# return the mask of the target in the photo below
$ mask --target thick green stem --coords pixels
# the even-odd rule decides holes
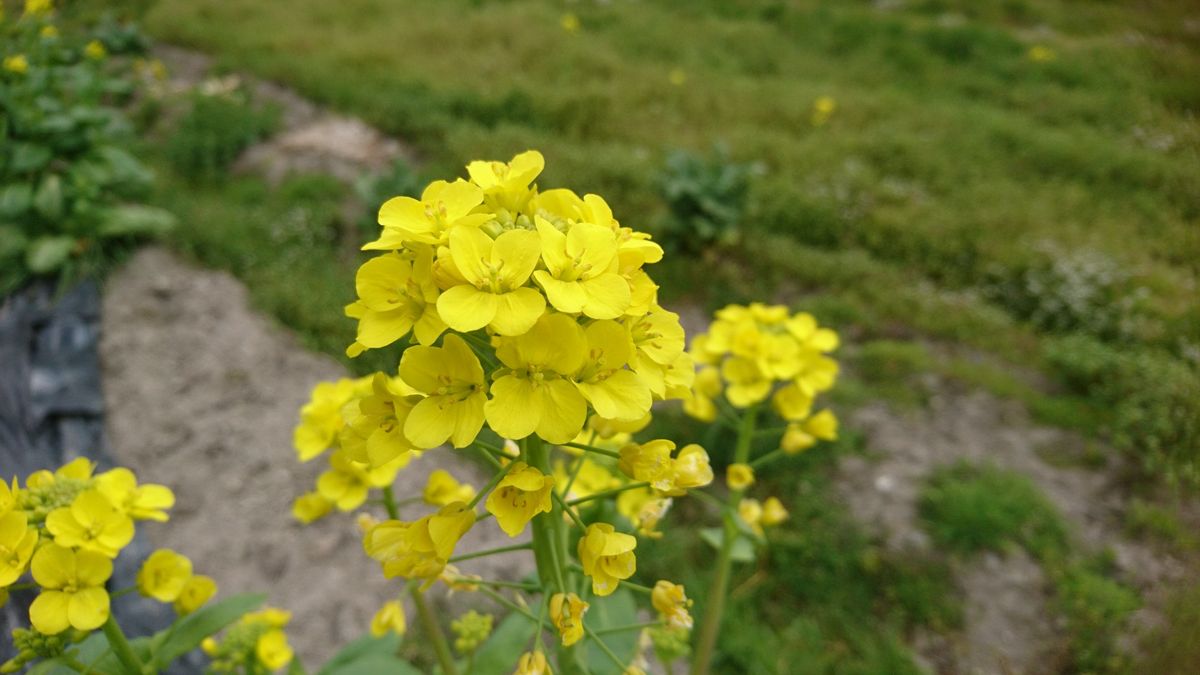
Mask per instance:
[[[102,628],[110,647],[129,675],[145,675],[144,667],[134,652],[120,627],[117,623],[114,616],[110,613]]]
[[[729,507],[722,515],[724,522],[722,542],[716,565],[716,570],[707,598],[707,604],[700,630],[690,675],[708,675],[724,609],[731,574],[733,545],[739,534],[732,514],[741,498],[741,493],[736,491],[731,494]],[[750,407],[741,420],[734,456],[734,463],[745,463],[749,457],[757,419],[757,407]]]
[[[442,671],[443,675],[456,675],[455,663],[448,644],[440,626],[422,591],[418,586],[414,585],[409,589],[426,637],[432,644]]]

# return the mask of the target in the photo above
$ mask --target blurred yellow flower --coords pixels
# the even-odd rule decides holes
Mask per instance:
[[[488,497],[485,504],[486,510],[494,515],[500,528],[511,537],[519,535],[531,519],[539,513],[549,512],[552,507],[551,492],[555,482],[553,476],[544,474],[536,468],[519,461],[513,464]]]
[[[22,54],[17,54],[5,58],[3,62],[3,68],[7,71],[19,74],[25,74],[28,70],[28,59]]]
[[[554,675],[543,652],[539,651],[522,653],[513,675]]]
[[[831,118],[837,107],[836,101],[831,96],[821,96],[814,101],[811,116],[811,122],[814,127],[818,127],[824,125]]]
[[[130,543],[134,535],[133,521],[112,505],[108,499],[97,489],[83,491],[69,506],[56,509],[47,516],[45,524],[57,544],[101,554],[109,558],[115,558],[120,550]]]
[[[84,47],[84,55],[88,58],[94,60],[103,60],[107,55],[107,50],[102,43],[97,40],[92,40]]]
[[[561,16],[560,24],[563,30],[569,34],[574,34],[578,33],[581,27],[581,22],[578,16],[573,13],[566,13]]]
[[[551,621],[560,633],[562,645],[568,647],[578,642],[584,635],[583,615],[589,609],[589,603],[585,602],[574,593],[565,594],[560,592],[551,596],[549,609]]]
[[[692,600],[687,597],[683,585],[677,584],[664,580],[658,580],[651,593],[651,601],[653,606],[659,613],[663,621],[672,627],[684,629],[691,629],[693,625],[693,619],[688,611],[692,604]]]
[[[269,671],[279,670],[287,666],[293,660],[294,652],[287,639],[285,632],[280,629],[271,629],[259,636],[255,645],[255,654],[259,662]]]
[[[450,473],[441,469],[431,472],[423,492],[423,498],[426,503],[435,506],[443,506],[453,502],[468,502],[475,497],[476,491],[472,485],[458,482]]]
[[[670,83],[675,86],[683,86],[687,81],[687,74],[682,68],[674,68],[669,71],[668,78]]]
[[[1044,45],[1034,45],[1027,51],[1027,56],[1031,61],[1041,63],[1055,60],[1057,56],[1054,50]]]
[[[392,600],[385,603],[375,614],[372,619],[370,629],[371,634],[376,637],[381,637],[389,633],[393,633],[397,635],[403,635],[406,631],[406,617],[402,606],[399,601]]]
[[[737,491],[743,491],[755,483],[755,477],[753,469],[750,465],[742,463],[734,463],[727,466],[726,481],[730,489]]]
[[[39,538],[37,530],[28,527],[27,516],[21,511],[10,511],[0,516],[0,588],[8,586],[16,581],[23,573],[33,553]]]
[[[210,600],[217,593],[217,584],[212,578],[204,575],[194,575],[188,580],[180,594],[173,604],[173,608],[178,615],[183,616],[196,611]]]
[[[310,492],[298,497],[293,501],[292,512],[294,518],[302,524],[309,524],[329,514],[334,507],[334,503],[318,492]]]
[[[109,615],[110,600],[104,585],[112,573],[112,562],[106,556],[87,550],[75,551],[53,543],[42,546],[33,557],[31,568],[34,580],[42,590],[30,607],[30,620],[37,632],[49,635],[61,633],[69,627],[84,631],[94,630],[104,624]]]
[[[137,575],[136,583],[140,593],[164,603],[173,602],[177,600],[192,577],[192,563],[188,558],[168,549],[160,549],[153,552],[143,563]]]
[[[175,497],[170,488],[155,484],[138,485],[136,477],[132,471],[126,468],[118,467],[96,477],[95,488],[102,494],[119,510],[135,520],[152,520],[165,523],[169,518],[165,510],[174,507]]]

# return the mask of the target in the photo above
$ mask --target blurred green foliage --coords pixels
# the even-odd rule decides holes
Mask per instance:
[[[280,111],[274,106],[257,107],[249,99],[249,94],[244,88],[236,87],[229,90],[211,93],[199,92],[192,95],[190,106],[167,141],[166,150],[171,163],[178,172],[194,179],[212,179],[224,176],[226,171],[244,150],[259,140],[268,136],[278,128],[280,121]]]
[[[749,184],[753,169],[751,165],[731,162],[727,148],[717,146],[710,157],[684,151],[676,151],[669,154],[659,179],[660,191],[668,212],[654,234],[667,251],[696,255],[713,249],[734,245],[740,241]]]

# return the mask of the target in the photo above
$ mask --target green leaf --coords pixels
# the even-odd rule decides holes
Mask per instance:
[[[512,673],[522,653],[528,650],[531,639],[534,633],[534,622],[523,615],[513,611],[498,625],[489,638],[476,653],[473,675],[508,675]]]
[[[637,622],[637,609],[633,593],[627,589],[621,589],[604,598],[593,598],[585,619],[586,625],[593,630],[600,630],[630,625]],[[635,653],[638,631],[623,631],[600,636],[606,645],[627,665]],[[623,669],[617,668],[611,659],[601,651],[598,645],[590,645],[587,652],[587,660],[589,671],[596,675],[620,675]],[[584,642],[591,642],[591,638],[587,637]]]
[[[134,236],[144,235],[151,236],[163,235],[175,226],[177,221],[174,215],[160,208],[141,205],[124,205],[107,210],[104,216],[98,232],[101,237]]]
[[[13,173],[25,173],[39,170],[49,163],[53,156],[51,149],[45,146],[29,143],[15,143],[12,148],[12,152],[9,170]]]
[[[75,241],[72,237],[64,236],[40,237],[32,242],[26,253],[26,265],[32,272],[40,274],[55,270],[65,263],[75,245]]]
[[[266,598],[266,594],[243,594],[228,598],[199,610],[177,621],[173,631],[169,628],[155,635],[155,642],[162,642],[154,651],[154,661],[164,668],[176,659],[198,647],[203,639],[216,633],[263,603]]]
[[[23,183],[6,185],[0,192],[0,216],[9,219],[16,219],[25,214],[32,205],[33,193],[31,185]]]
[[[44,177],[33,200],[35,210],[48,220],[55,221],[61,218],[64,204],[61,178],[57,175],[51,174]]]
[[[25,251],[28,246],[28,239],[22,231],[17,227],[13,225],[0,225],[0,260],[5,260],[18,257]]]
[[[736,562],[747,563],[754,562],[756,558],[756,553],[753,545],[750,540],[743,536],[738,536],[733,543],[730,559]],[[705,528],[700,530],[700,535],[703,540],[719,552],[722,546],[724,535],[722,528]]]
[[[338,670],[347,664],[366,657],[382,654],[386,655],[395,654],[399,648],[400,640],[399,636],[391,633],[378,638],[369,635],[354,641],[344,647],[318,670],[318,675],[327,675]]]

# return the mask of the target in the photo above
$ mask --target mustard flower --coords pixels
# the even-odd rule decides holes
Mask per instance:
[[[286,633],[281,629],[275,628],[262,633],[258,638],[255,644],[255,655],[259,662],[269,671],[279,670],[287,666],[294,657],[294,652],[287,639]]]
[[[301,523],[307,525],[329,514],[334,507],[334,503],[325,497],[319,492],[310,492],[298,497],[293,501],[292,510],[293,517]]]
[[[672,490],[667,493],[677,495],[687,490],[706,486],[711,483],[714,477],[707,452],[697,444],[689,444],[680,450],[679,454],[674,459],[672,469]]]
[[[684,586],[664,580],[659,580],[652,590],[651,595],[652,606],[658,611],[663,621],[669,626],[682,629],[691,629],[693,625],[693,618],[688,611],[693,601],[686,596]]]
[[[581,23],[577,15],[573,13],[565,13],[560,20],[560,24],[563,30],[569,34],[576,34],[580,29]]]
[[[98,61],[104,59],[107,55],[107,50],[102,43],[97,40],[92,40],[85,45],[84,54],[87,58]]]
[[[495,516],[500,527],[509,537],[517,537],[524,529],[526,524],[537,514],[548,512],[552,509],[551,492],[554,486],[554,478],[523,462],[518,461],[513,464],[488,497],[485,504],[486,510]]]
[[[212,578],[204,575],[194,575],[187,581],[179,595],[173,603],[173,608],[178,615],[183,616],[195,612],[210,600],[217,593],[217,584]]]
[[[74,547],[113,558],[132,540],[134,533],[133,521],[118,509],[96,488],[80,493],[70,506],[55,509],[46,517],[46,527],[54,537],[54,541],[61,546]]]
[[[437,298],[437,312],[454,331],[470,332],[487,326],[500,335],[515,336],[527,332],[545,311],[545,298],[534,288],[525,286],[539,261],[539,239],[537,233],[527,230],[508,230],[493,239],[483,231],[473,228],[455,228],[449,235],[449,255],[454,266],[463,281],[450,287]]]
[[[461,654],[468,654],[474,651],[485,642],[492,632],[494,617],[490,614],[480,614],[472,609],[451,623],[451,627],[456,636],[454,643],[455,649]]]
[[[553,675],[553,671],[549,665],[543,652],[539,651],[522,653],[513,675]]]
[[[408,462],[416,448],[404,433],[406,421],[413,408],[420,399],[416,392],[400,378],[388,378],[382,373],[376,373],[371,380],[371,391],[359,399],[356,406],[350,405],[343,408],[343,413],[347,415],[347,422],[338,434],[341,448],[349,459],[375,467],[387,465],[397,461]]]
[[[25,0],[24,7],[24,15],[29,16],[35,16],[50,13],[53,9],[53,0]]]
[[[414,522],[394,520],[383,521],[370,528],[364,536],[364,549],[368,555],[382,564],[384,574],[389,578],[395,577],[436,579],[443,571],[459,540],[475,523],[475,514],[462,503],[457,502],[442,507],[437,513],[425,516]]]
[[[366,348],[380,348],[399,340],[411,332],[421,345],[430,345],[446,330],[446,325],[438,313],[436,305],[439,293],[432,274],[433,250],[426,246],[408,255],[389,254],[372,259],[361,265],[356,274],[358,325],[356,342]]]
[[[39,539],[37,530],[29,527],[26,514],[19,511],[9,511],[0,515],[0,588],[7,587],[16,581],[24,572]]]
[[[102,494],[120,511],[135,520],[152,520],[165,523],[169,518],[165,510],[174,507],[175,497],[170,488],[155,484],[144,484],[139,486],[133,472],[127,468],[119,467],[96,476],[95,488]]]
[[[576,643],[584,637],[583,617],[590,605],[574,593],[565,594],[560,592],[553,595],[550,599],[549,612],[551,620],[561,636],[562,646],[568,647]]]
[[[674,442],[664,439],[655,439],[642,444],[630,443],[620,449],[619,454],[618,468],[631,479],[650,483],[653,488],[660,491],[671,491],[674,487],[674,464],[671,455],[676,446]]]
[[[814,101],[811,117],[811,122],[814,127],[818,127],[824,125],[832,116],[837,106],[836,102],[831,96],[821,96]]]
[[[164,603],[173,602],[177,600],[192,577],[192,563],[188,558],[168,549],[160,549],[153,552],[143,563],[137,575],[137,586],[141,594]]]
[[[334,452],[330,458],[330,469],[319,476],[316,487],[319,494],[332,503],[341,511],[350,511],[360,506],[365,502],[370,489],[386,487],[394,483],[397,473],[407,464],[409,456],[403,456],[381,466],[372,468],[368,465],[357,463],[349,459],[344,452],[339,450]]]
[[[435,506],[443,506],[455,502],[468,502],[475,497],[476,491],[472,485],[460,483],[447,471],[439,469],[431,472],[423,492],[423,498],[426,503]]]
[[[376,637],[381,637],[389,633],[393,633],[397,635],[403,635],[406,631],[406,617],[402,606],[399,601],[393,600],[385,603],[373,616],[370,627],[371,634]]]
[[[505,438],[521,439],[535,432],[546,441],[557,444],[569,442],[578,435],[586,419],[587,401],[570,377],[582,368],[587,352],[585,332],[574,319],[560,313],[543,316],[525,335],[503,340],[495,353],[506,368],[499,372],[491,387],[492,398],[485,404],[485,415],[492,429]]]
[[[620,580],[629,578],[636,571],[636,561],[634,550],[637,544],[637,539],[630,535],[616,532],[614,527],[606,523],[594,523],[589,526],[578,544],[578,555],[585,575],[591,577],[593,594],[601,597],[609,595],[617,589]]]
[[[462,338],[452,334],[446,336],[441,347],[419,346],[405,350],[400,363],[400,375],[404,381],[425,395],[412,409],[404,423],[404,436],[417,448],[434,448],[450,439],[456,448],[466,447],[474,441],[483,425],[487,389],[483,370],[477,357]]]
[[[726,482],[730,489],[737,491],[743,491],[755,483],[755,475],[753,469],[750,465],[742,463],[734,463],[727,466]]]
[[[574,376],[577,386],[601,418],[621,420],[640,420],[649,413],[652,400],[650,389],[634,372],[625,368],[634,354],[634,347],[628,330],[618,322],[601,320],[590,323],[585,330],[587,345],[587,356],[583,366]]]
[[[764,501],[761,519],[761,523],[765,526],[770,527],[780,524],[788,519],[789,514],[777,497],[769,497]]]
[[[712,422],[717,419],[718,411],[715,400],[723,391],[723,384],[719,370],[711,365],[702,368],[697,372],[690,397],[684,399],[683,406],[685,413],[694,418],[704,422]]]
[[[837,440],[838,420],[832,411],[826,409],[815,414],[803,421],[789,424],[781,440],[781,447],[787,454],[796,454],[813,446],[819,440]]]
[[[345,422],[342,409],[352,401],[371,392],[372,377],[356,379],[342,378],[336,381],[318,383],[312,390],[309,401],[301,408],[299,424],[295,428],[293,434],[293,444],[299,460],[305,462],[322,454],[334,444]]]
[[[529,202],[537,193],[531,185],[544,168],[544,157],[534,149],[515,155],[509,163],[479,160],[470,162],[466,168],[473,183],[483,190],[487,205],[498,211],[514,213],[526,210]]]
[[[104,585],[112,573],[112,562],[108,557],[88,550],[73,551],[57,544],[51,543],[40,548],[33,557],[31,569],[34,580],[42,590],[30,607],[30,620],[37,632],[49,635],[61,633],[69,627],[84,631],[94,630],[104,624],[109,615],[110,600]]]
[[[5,57],[2,64],[4,70],[17,74],[25,74],[28,70],[29,65],[27,57],[22,54],[18,54]]]
[[[436,245],[444,242],[448,232],[458,228],[475,228],[488,220],[490,216],[471,212],[483,201],[483,191],[477,186],[460,179],[453,182],[434,181],[424,190],[420,199],[403,196],[391,198],[381,206],[378,217],[382,230],[380,238],[363,246],[363,250],[399,250],[411,242]]]
[[[535,220],[541,244],[541,258],[547,269],[534,271],[533,277],[553,307],[566,313],[581,313],[591,318],[602,319],[615,319],[623,315],[632,302],[630,285],[619,273],[616,234],[609,228],[587,222],[575,223],[564,233],[542,217]]]

